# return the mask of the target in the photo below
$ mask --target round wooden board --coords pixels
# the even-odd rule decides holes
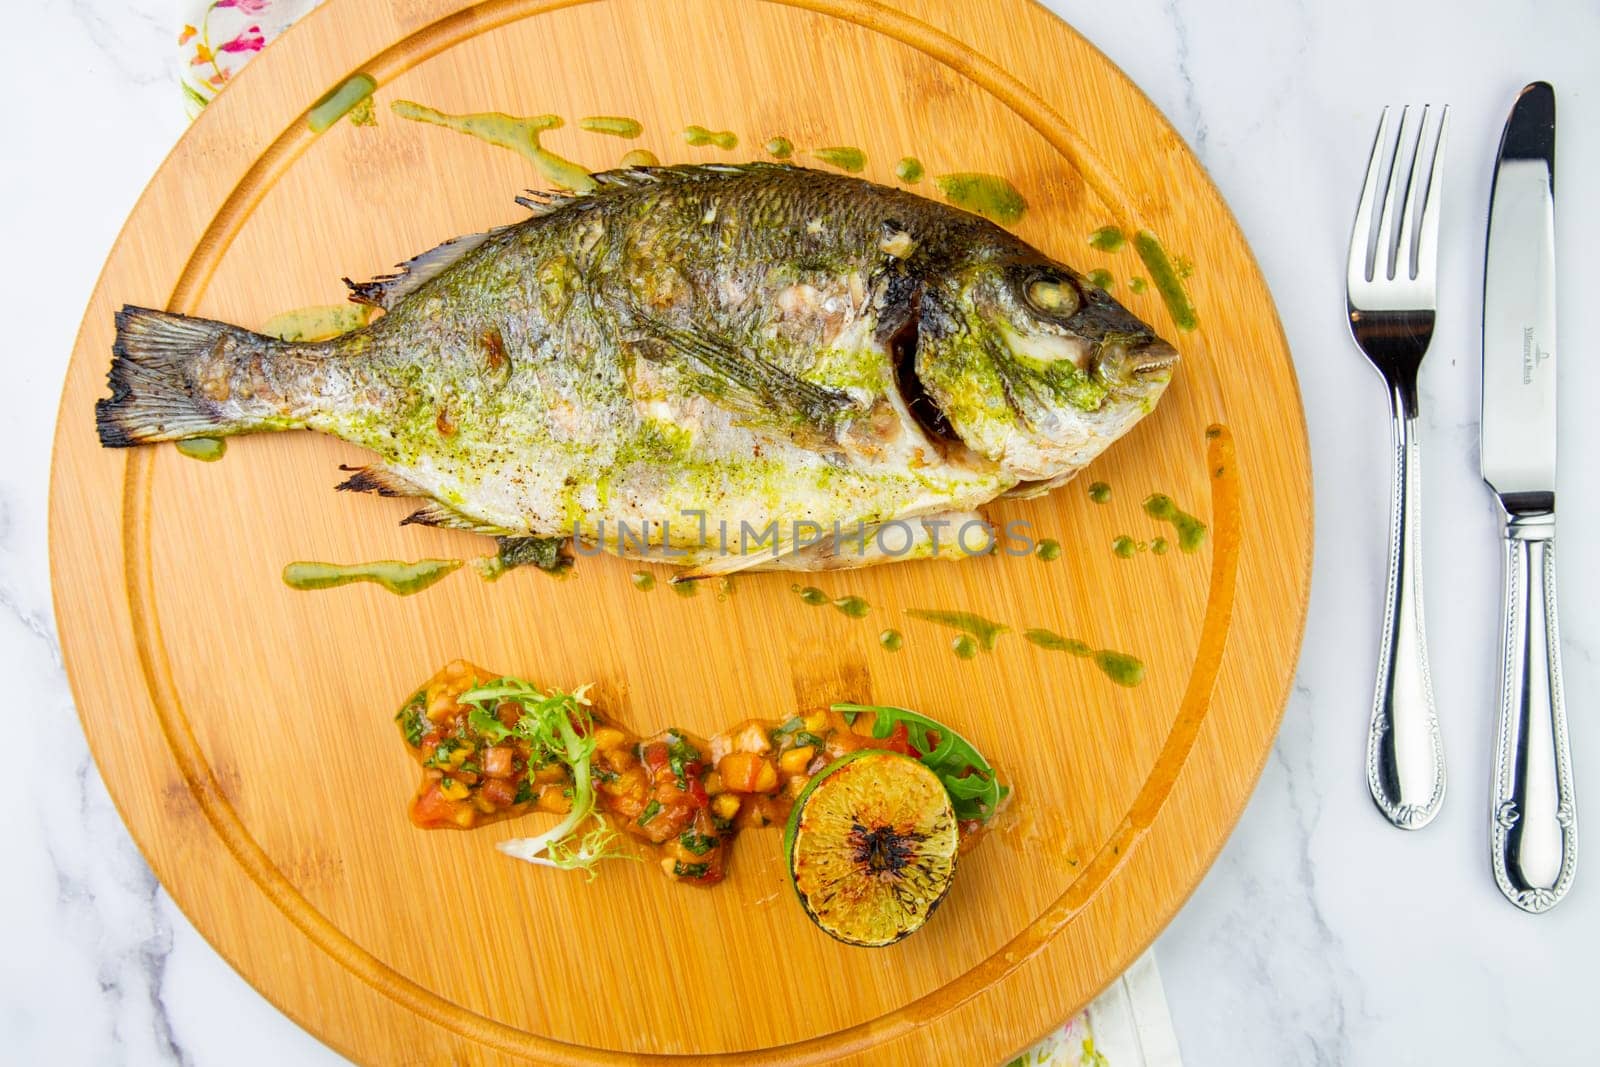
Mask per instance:
[[[338,1],[313,13],[256,61],[183,138],[130,217],[90,302],[68,373],[53,460],[51,547],[57,613],[70,676],[90,743],[119,810],[162,881],[207,938],[273,1002],[344,1054],[368,1063],[639,1062],[670,1055],[741,1064],[999,1062],[1066,1018],[1132,960],[1174,913],[1218,851],[1260,772],[1289,688],[1306,611],[1312,534],[1307,442],[1293,371],[1267,289],[1226,207],[1178,136],[1121,73],[1069,28],[1030,3],[842,0]],[[554,112],[570,120],[546,145],[597,170],[641,146],[670,161],[757,159],[768,136],[865,148],[868,178],[891,184],[899,156],[918,155],[932,174],[976,170],[1006,174],[1031,202],[1019,233],[1077,267],[1110,269],[1122,299],[1180,346],[1185,361],[1159,409],[1077,481],[1043,500],[995,507],[1066,546],[1060,561],[997,557],[959,564],[907,563],[815,580],[831,594],[859,593],[874,606],[864,621],[800,603],[781,574],[740,578],[730,598],[636,592],[622,562],[582,558],[572,581],[518,571],[491,585],[465,570],[411,599],[366,586],[299,594],[278,578],[285,561],[481,556],[487,541],[398,523],[406,503],[332,493],[339,463],[361,462],[359,450],[309,433],[237,439],[221,463],[193,463],[169,447],[102,451],[91,428],[119,304],[141,303],[256,325],[282,309],[342,300],[341,275],[367,276],[442,239],[519,218],[511,195],[541,181],[522,157],[388,112],[403,97],[451,111]],[[415,772],[391,725],[392,710],[421,679],[454,656],[561,685],[598,681],[612,711],[639,728],[675,723],[706,735],[747,714],[778,716],[828,698],[901,702],[955,723],[1001,766],[1017,791],[1007,824],[965,859],[954,891],[926,930],[889,950],[850,950],[814,930],[788,891],[776,832],[750,832],[737,844],[730,881],[707,892],[671,885],[649,864],[611,864],[596,881],[506,861],[491,846],[543,817],[469,833],[418,832],[404,818]],[[1178,332],[1154,292],[1130,294],[1137,256],[1091,250],[1085,236],[1106,223],[1148,228],[1196,266],[1188,282],[1202,325]],[[1139,506],[1158,489],[1209,521],[1212,535],[1196,554],[1113,556],[1113,537],[1168,535]],[[308,131],[307,105],[357,70],[377,78],[377,126]],[[1144,684],[1117,688],[1086,661],[1024,643],[1021,628],[1046,627],[1145,659]],[[1014,627],[992,653],[958,660],[946,631],[905,617],[905,608],[978,610]],[[635,115],[646,128],[636,143],[580,131],[577,117]],[[738,149],[692,148],[679,135],[690,122],[738,133]],[[905,631],[906,648],[890,655],[875,640],[886,625]],[[1088,481],[1111,484],[1110,503],[1089,501]]]

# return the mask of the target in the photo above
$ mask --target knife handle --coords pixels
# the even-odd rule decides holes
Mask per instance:
[[[1419,829],[1433,819],[1442,804],[1446,779],[1442,738],[1431,687],[1425,636],[1421,567],[1418,555],[1420,532],[1420,464],[1414,417],[1407,415],[1403,395],[1392,389],[1394,462],[1391,504],[1390,548],[1386,606],[1379,656],[1376,688],[1367,746],[1367,768],[1370,793],[1381,812],[1392,824],[1403,829]]]
[[[1505,527],[1502,683],[1491,828],[1491,861],[1496,882],[1504,895],[1522,910],[1538,914],[1555,906],[1570,888],[1575,874],[1577,821],[1563,694],[1555,578],[1554,511],[1507,513]]]

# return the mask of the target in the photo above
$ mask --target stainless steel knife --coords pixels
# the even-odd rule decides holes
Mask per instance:
[[[1491,860],[1496,883],[1507,898],[1527,912],[1542,912],[1556,905],[1571,886],[1575,874],[1577,821],[1562,685],[1555,574],[1555,507],[1557,400],[1557,348],[1555,302],[1554,199],[1555,98],[1551,85],[1538,81],[1522,89],[1503,131],[1493,185],[1485,267],[1480,472],[1497,497],[1504,521],[1504,637],[1491,830]]]

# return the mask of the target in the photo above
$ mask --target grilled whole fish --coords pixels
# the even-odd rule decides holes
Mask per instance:
[[[760,566],[819,569],[976,550],[951,532],[975,508],[1001,495],[1036,495],[1066,481],[1152,409],[1169,381],[1178,353],[1086,278],[976,215],[854,178],[774,164],[631,169],[595,175],[599,189],[586,195],[532,194],[519,200],[534,217],[487,233],[454,239],[369,283],[351,283],[352,299],[386,310],[372,325],[328,341],[291,344],[219,322],[126,306],[118,315],[109,397],[96,403],[97,430],[105,446],[306,427],[375,451],[382,461],[356,471],[340,488],[424,499],[408,521],[501,536],[563,537],[689,567],[688,578]]]

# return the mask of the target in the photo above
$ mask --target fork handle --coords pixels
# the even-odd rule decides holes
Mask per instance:
[[[1421,566],[1417,555],[1420,537],[1420,464],[1413,406],[1398,386],[1390,389],[1393,424],[1394,465],[1391,501],[1390,545],[1387,593],[1374,701],[1367,748],[1368,780],[1372,798],[1390,823],[1404,829],[1418,829],[1433,819],[1442,804],[1446,779],[1442,738],[1431,686],[1425,637]]]
[[[1576,812],[1563,696],[1555,585],[1554,510],[1532,513],[1505,513],[1502,689],[1496,751],[1490,858],[1495,879],[1503,894],[1521,909],[1538,914],[1558,904],[1573,882],[1576,862]]]

